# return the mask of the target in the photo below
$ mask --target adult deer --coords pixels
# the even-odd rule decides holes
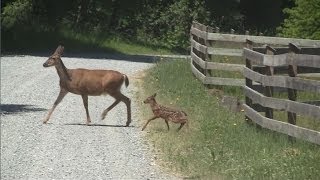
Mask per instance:
[[[43,65],[43,67],[48,67],[55,66],[60,79],[60,92],[52,108],[50,109],[48,114],[43,122],[45,124],[47,123],[52,113],[56,107],[62,100],[68,92],[74,93],[82,96],[83,102],[86,112],[87,119],[86,124],[88,125],[91,121],[89,114],[88,107],[88,96],[98,96],[102,95],[107,94],[115,98],[115,102],[102,112],[101,118],[104,119],[108,112],[116,106],[121,101],[125,103],[127,108],[127,118],[126,127],[131,123],[131,101],[129,98],[122,94],[120,90],[123,83],[125,83],[126,87],[129,85],[129,81],[126,75],[116,71],[110,70],[99,70],[77,69],[67,69],[61,59],[61,56],[64,50],[64,47],[60,45],[52,55],[48,59]]]

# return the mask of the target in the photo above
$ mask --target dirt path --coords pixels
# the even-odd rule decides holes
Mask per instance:
[[[54,68],[46,69],[41,66],[47,57],[20,56],[18,57],[1,57],[1,179],[177,179],[176,177],[163,172],[155,163],[149,147],[143,139],[140,125],[137,121],[137,100],[133,100],[132,108],[133,116],[133,122],[131,127],[124,127],[126,120],[126,110],[125,105],[121,103],[109,113],[104,121],[100,121],[100,113],[114,101],[110,96],[89,97],[89,109],[92,121],[92,126],[85,126],[85,112],[81,97],[77,95],[68,94],[54,112],[48,124],[43,126],[42,121],[58,95],[59,90],[57,73]],[[131,81],[128,88],[123,87],[123,93],[130,97],[134,97],[134,93],[138,91],[132,82],[135,73],[148,68],[153,64],[142,62],[136,62],[102,59],[61,58],[68,68],[114,69],[128,75]]]

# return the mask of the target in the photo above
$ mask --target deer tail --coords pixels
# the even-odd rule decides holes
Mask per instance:
[[[125,86],[128,87],[129,85],[129,81],[128,77],[124,74],[123,73],[125,84]]]

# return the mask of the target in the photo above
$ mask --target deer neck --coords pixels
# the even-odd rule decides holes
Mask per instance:
[[[70,81],[71,81],[71,79],[68,73],[68,69],[65,66],[61,59],[60,59],[59,63],[55,66],[58,74],[60,78],[60,80],[65,82]]]
[[[155,101],[157,100],[154,100],[150,102],[151,109],[159,109],[159,104]]]

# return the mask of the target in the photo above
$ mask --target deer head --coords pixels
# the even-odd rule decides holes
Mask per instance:
[[[145,104],[150,103],[154,101],[155,101],[156,93],[154,94],[146,99],[146,100],[143,101]]]
[[[56,50],[48,59],[43,65],[43,67],[48,67],[57,65],[59,62],[60,60],[61,62],[61,56],[64,50],[64,47],[60,45],[59,45]]]

